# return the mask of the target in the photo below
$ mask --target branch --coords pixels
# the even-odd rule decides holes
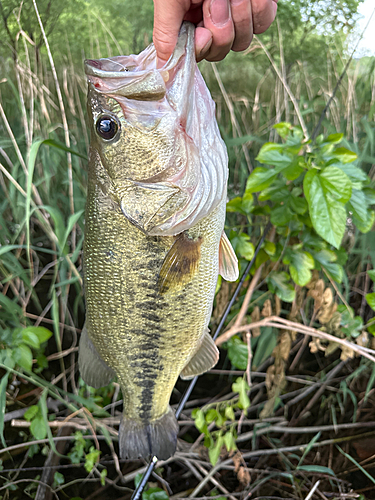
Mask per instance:
[[[215,342],[218,346],[227,341],[237,333],[250,331],[255,328],[271,326],[275,328],[298,332],[307,335],[331,342],[334,342],[348,348],[362,356],[365,357],[375,363],[375,351],[352,343],[344,339],[339,338],[325,332],[276,316],[271,316],[260,321],[245,325],[231,328],[225,332],[225,333],[218,337]]]

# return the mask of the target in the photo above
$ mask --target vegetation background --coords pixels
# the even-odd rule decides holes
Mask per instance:
[[[229,151],[230,175],[227,229],[244,271],[269,220],[272,225],[227,320],[225,334],[218,339],[222,357],[218,368],[201,378],[180,419],[181,436],[177,456],[160,465],[142,497],[146,499],[189,498],[375,499],[375,457],[374,256],[375,96],[374,57],[352,58],[347,41],[355,26],[360,0],[280,0],[277,21],[242,54],[231,53],[221,64],[200,63],[201,70],[216,101],[218,122]],[[81,60],[139,52],[152,41],[152,0],[65,0],[1,0],[0,5],[0,433],[0,499],[128,499],[144,467],[141,462],[120,462],[115,451],[122,396],[117,383],[96,391],[84,384],[77,374],[77,345],[84,318],[81,266],[89,137],[85,121],[86,86]],[[236,285],[219,282],[212,322],[214,331]],[[171,403],[177,404],[186,384],[178,382]]]

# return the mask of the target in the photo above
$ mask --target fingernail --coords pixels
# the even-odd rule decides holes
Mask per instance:
[[[204,58],[207,53],[209,50],[212,44],[212,38],[211,38],[200,51],[197,58],[199,61]]]
[[[227,23],[230,15],[229,2],[228,0],[212,0],[210,6],[210,14],[212,22],[216,25],[223,25]]]

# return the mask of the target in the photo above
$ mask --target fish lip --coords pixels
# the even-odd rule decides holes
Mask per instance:
[[[192,87],[191,75],[195,75],[191,68],[195,66],[194,36],[195,28],[192,23],[184,22],[181,27],[176,46],[172,54],[163,67],[157,68],[157,57],[153,43],[139,55],[121,56],[98,59],[85,59],[84,64],[85,74],[90,82],[98,92],[111,96],[118,95],[137,100],[158,100],[167,95],[172,94],[173,82],[177,74],[182,70],[185,76],[189,74],[188,78],[183,77],[180,83],[179,95],[183,95],[183,99],[177,99],[184,102],[188,105],[188,89]],[[148,85],[149,95],[144,91],[140,94],[134,91],[134,86],[141,87],[141,85]],[[176,105],[176,97],[172,95],[171,100],[172,106],[180,109],[181,105]],[[185,57],[183,64],[179,64],[184,55]],[[117,67],[121,67],[120,71],[113,70]]]

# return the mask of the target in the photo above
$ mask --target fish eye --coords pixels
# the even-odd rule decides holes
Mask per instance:
[[[110,140],[114,138],[120,128],[120,125],[117,119],[112,116],[108,115],[101,115],[96,122],[96,131],[98,135],[102,138],[106,140]]]

